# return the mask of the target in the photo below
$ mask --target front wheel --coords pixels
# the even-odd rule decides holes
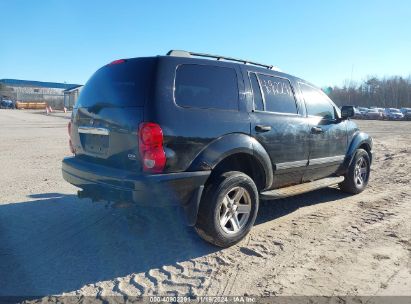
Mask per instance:
[[[367,186],[370,174],[370,158],[367,152],[362,149],[358,149],[355,154],[354,158],[349,167],[348,171],[345,176],[345,180],[339,185],[341,190],[348,193],[355,194],[362,192],[365,188]]]
[[[197,222],[195,227],[199,235],[205,240],[219,247],[228,247],[235,244],[245,237],[252,227],[255,221],[258,210],[259,200],[257,187],[251,178],[242,172],[231,171],[214,178],[206,188],[200,205]]]

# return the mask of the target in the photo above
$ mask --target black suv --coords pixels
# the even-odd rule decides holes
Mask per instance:
[[[342,107],[341,111],[322,91],[306,81],[279,71],[271,66],[234,58],[182,51],[171,51],[165,56],[117,60],[99,69],[86,84],[74,108],[68,128],[71,152],[75,155],[63,160],[62,168],[64,180],[82,189],[78,193],[79,197],[118,202],[132,202],[143,205],[158,206],[174,204],[183,207],[189,225],[193,226],[205,240],[222,247],[230,246],[243,238],[253,226],[257,214],[260,198],[269,199],[281,198],[337,184],[344,192],[359,193],[366,187],[369,178],[372,155],[372,139],[347,118],[355,114],[352,106]]]

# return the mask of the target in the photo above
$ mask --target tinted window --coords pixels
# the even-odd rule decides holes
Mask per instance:
[[[256,110],[262,111],[264,110],[264,106],[263,99],[262,97],[260,88],[257,77],[256,76],[254,73],[250,73],[250,78],[253,92],[254,108]]]
[[[264,75],[258,75],[265,102],[265,110],[270,112],[291,113],[296,114],[297,112],[296,105],[293,92],[289,81],[282,78]]]
[[[330,99],[321,91],[306,84],[300,83],[300,86],[303,93],[308,115],[311,116],[315,116],[330,120],[335,119],[335,110]]]
[[[220,67],[205,65],[182,65],[177,68],[175,86],[175,96],[177,104],[184,107],[206,108],[229,109],[238,110],[238,93],[237,76],[235,70],[230,68]]]
[[[138,59],[131,59],[121,64],[109,65],[100,68],[87,82],[82,91],[76,104],[76,107],[89,107],[98,103],[103,104],[123,107],[134,106],[143,106],[147,96],[147,91],[151,86],[153,74],[154,59],[142,58]]]

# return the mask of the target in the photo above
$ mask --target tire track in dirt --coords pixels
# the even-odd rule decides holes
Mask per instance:
[[[375,133],[374,159],[369,187],[361,195],[345,196],[335,189],[327,189],[290,199],[273,202],[262,202],[258,222],[246,239],[237,245],[226,249],[217,249],[204,244],[190,229],[180,225],[180,218],[165,210],[109,211],[95,212],[85,204],[74,207],[72,198],[65,199],[55,198],[55,204],[67,203],[67,209],[51,206],[45,198],[35,203],[27,199],[28,194],[48,194],[53,191],[72,194],[76,191],[61,179],[60,161],[67,153],[65,119],[21,112],[4,112],[8,117],[2,116],[2,127],[18,122],[14,128],[0,134],[1,139],[7,149],[0,159],[8,175],[2,177],[3,184],[13,185],[4,189],[0,213],[11,224],[18,218],[18,225],[10,225],[9,236],[0,235],[5,243],[2,257],[3,261],[12,262],[10,256],[24,258],[19,261],[28,274],[27,281],[23,280],[24,271],[6,276],[22,286],[28,282],[38,284],[47,279],[55,287],[34,286],[50,294],[71,294],[77,297],[92,296],[93,301],[107,302],[107,296],[160,295],[241,295],[245,293],[252,295],[370,295],[391,292],[402,282],[411,281],[410,272],[410,209],[411,135],[405,131],[410,129],[411,123],[362,121],[359,126],[366,132]],[[43,220],[33,220],[28,216],[17,216],[28,213]],[[35,237],[35,241],[20,237],[27,234]],[[19,155],[19,161],[9,161],[12,155]],[[30,146],[31,150],[21,151],[21,145]],[[52,184],[37,182],[47,178]],[[80,213],[85,213],[84,217],[75,218]],[[37,234],[29,234],[32,229],[37,230]],[[55,124],[57,128],[44,128]],[[33,159],[33,155],[40,155],[39,159]],[[25,247],[24,243],[37,246]]]
[[[288,232],[280,229],[270,228],[276,233],[264,233],[256,238],[257,242],[249,242],[247,252],[254,256],[263,257],[261,253],[251,254],[262,248],[262,252],[274,260],[277,267],[269,269],[268,274],[261,273],[261,278],[255,276],[252,285],[259,287],[257,294],[264,295],[276,295],[283,294],[283,290],[288,289],[287,294],[300,293],[300,289],[292,287],[297,283],[287,278],[297,277],[293,270],[297,267],[287,255],[291,253],[288,249],[299,250],[305,253],[298,256],[298,264],[307,266],[305,270],[299,269],[299,280],[303,280],[307,290],[314,294],[323,294],[325,290],[329,289],[330,284],[326,282],[321,285],[311,277],[310,272],[316,273],[318,267],[309,266],[311,262],[304,256],[311,256],[312,246],[322,246],[330,241],[340,243],[343,248],[351,253],[356,252],[355,242],[358,242],[358,250],[373,250],[374,245],[384,246],[384,240],[391,234],[381,237],[381,228],[389,227],[395,223],[404,223],[404,217],[410,219],[410,208],[408,203],[411,197],[409,193],[403,191],[402,184],[409,184],[409,179],[405,176],[399,175],[404,180],[399,180],[398,175],[388,174],[382,177],[378,173],[376,179],[381,179],[388,183],[392,182],[389,193],[374,184],[371,195],[367,194],[367,190],[363,194],[342,199],[341,201],[350,205],[338,204],[336,209],[326,205],[319,211],[307,214],[305,213],[292,220]],[[388,270],[383,275],[377,276],[380,283],[373,283],[378,286],[384,286],[384,276],[393,277],[399,270],[399,265],[403,265],[404,259],[410,261],[409,255],[403,252],[393,259],[390,255],[374,253],[372,257],[378,262],[371,265],[378,270],[381,265],[390,261],[392,275]],[[393,161],[397,156],[390,159],[388,163],[382,161],[381,156],[376,159],[375,171],[390,168],[391,172],[395,172],[398,166],[410,170],[410,164]],[[349,262],[343,257],[336,254],[331,254],[332,259],[328,258],[329,265],[322,270],[331,269],[336,263]],[[347,282],[342,279],[335,283],[334,294],[340,294],[341,290],[347,289]],[[264,263],[258,263],[257,267],[247,269],[251,274],[264,269]],[[274,252],[273,244],[281,244],[282,251],[286,248],[285,255],[280,252]],[[276,270],[282,265],[288,265],[287,273],[281,276],[285,272]],[[350,290],[352,294],[358,294],[359,290],[358,286],[352,286]],[[400,152],[395,150],[394,155],[408,152],[408,150],[400,148]],[[274,237],[280,238],[280,242],[272,243],[268,241]],[[404,247],[409,251],[409,241],[403,239],[402,244],[408,244]],[[315,237],[316,233],[328,238],[322,240]],[[371,294],[375,292],[371,287],[366,287],[366,291]],[[409,223],[402,233],[411,231]],[[331,236],[328,231],[330,227],[335,228]],[[296,236],[301,239],[305,236],[307,240],[301,240],[300,245]],[[264,282],[272,282],[271,286],[267,286]],[[368,262],[361,261],[364,267]],[[238,285],[234,290],[241,290]],[[397,226],[393,231],[399,231]],[[251,233],[253,239],[255,231]],[[227,275],[232,277],[232,272]],[[219,280],[224,282],[224,277]],[[314,284],[309,284],[310,279]],[[321,259],[327,258],[328,254]],[[282,280],[278,280],[279,275]]]

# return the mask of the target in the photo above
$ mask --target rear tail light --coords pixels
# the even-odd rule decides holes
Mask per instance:
[[[69,121],[68,126],[69,143],[69,145],[71,153],[73,153],[74,155],[75,151],[74,148],[72,144],[71,137],[72,127],[72,123],[73,122]]]
[[[143,167],[143,171],[153,173],[159,173],[163,171],[166,162],[166,158],[163,146],[163,133],[161,128],[158,124],[149,122],[144,123],[140,124],[138,133],[139,143],[139,150],[142,163]]]

